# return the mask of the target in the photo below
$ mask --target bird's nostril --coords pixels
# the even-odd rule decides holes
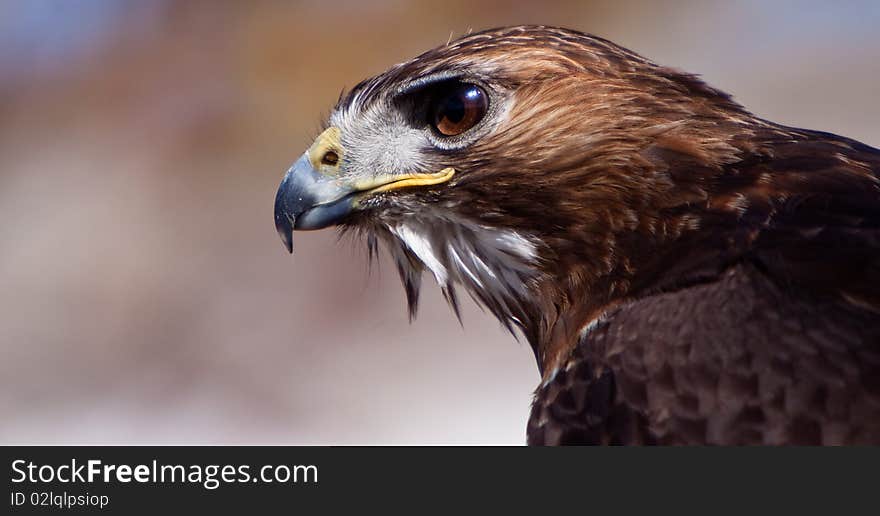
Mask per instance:
[[[331,150],[326,152],[323,156],[321,160],[322,164],[333,166],[337,164],[339,159],[338,154],[334,151]]]

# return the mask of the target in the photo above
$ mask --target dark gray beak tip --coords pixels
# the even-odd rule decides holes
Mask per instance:
[[[292,235],[294,223],[285,206],[284,193],[284,188],[279,188],[276,197],[274,210],[275,226],[279,236],[289,252],[292,253]],[[284,182],[288,181],[286,177]]]
[[[276,229],[282,241],[288,252],[292,254],[292,234],[293,228],[286,216],[281,219],[276,215]]]

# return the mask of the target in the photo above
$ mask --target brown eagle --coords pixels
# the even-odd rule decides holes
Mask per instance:
[[[571,30],[539,26],[520,26],[475,33],[434,49],[363,82],[341,97],[324,131],[286,174],[276,196],[275,224],[290,251],[292,230],[338,226],[364,235],[372,253],[382,240],[398,266],[412,315],[416,309],[422,271],[431,272],[455,311],[457,284],[531,345],[542,375],[527,428],[529,444],[823,444],[880,443],[880,151],[849,138],[764,121],[695,76],[658,65],[608,41]]]

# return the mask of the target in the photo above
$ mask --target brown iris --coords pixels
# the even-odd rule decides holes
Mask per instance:
[[[433,127],[443,136],[453,136],[460,135],[480,122],[488,110],[488,98],[484,90],[476,85],[464,83],[457,83],[441,93],[435,100],[432,118]]]

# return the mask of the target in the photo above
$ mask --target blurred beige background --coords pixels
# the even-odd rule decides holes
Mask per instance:
[[[273,194],[286,167],[309,143],[343,87],[467,31],[510,23],[560,24],[604,36],[659,62],[699,73],[762,116],[785,123],[836,132],[880,146],[880,2],[578,1],[556,3],[448,0],[416,4],[396,1],[216,2],[8,0],[0,5],[0,443],[523,443],[531,392],[539,380],[528,345],[514,341],[491,317],[467,303],[461,328],[427,277],[419,320],[409,326],[395,271],[385,257],[369,276],[363,247],[336,241],[333,231],[296,234],[295,255],[287,256],[273,228]]]

